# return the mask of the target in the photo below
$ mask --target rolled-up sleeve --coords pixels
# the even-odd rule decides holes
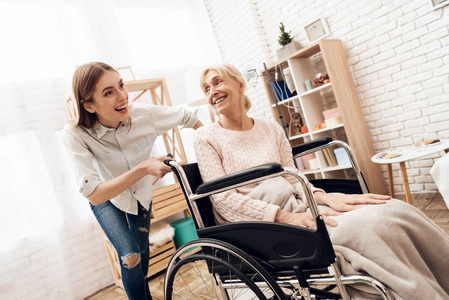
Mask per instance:
[[[68,153],[72,163],[73,169],[75,176],[77,185],[81,194],[85,197],[89,196],[102,181],[100,177],[93,164],[93,156],[82,139],[77,138],[74,134],[65,128],[63,131],[63,141]]]

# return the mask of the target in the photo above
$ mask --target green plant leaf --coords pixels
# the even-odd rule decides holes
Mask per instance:
[[[284,46],[292,42],[293,39],[291,37],[291,30],[290,32],[286,32],[285,29],[284,24],[281,22],[279,27],[280,29],[281,34],[280,35],[278,41],[281,46]]]

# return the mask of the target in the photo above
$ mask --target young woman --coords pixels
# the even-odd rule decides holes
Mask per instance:
[[[449,237],[435,224],[417,209],[401,201],[385,196],[373,194],[359,195],[351,195],[328,193],[312,187],[313,194],[325,218],[333,245],[339,259],[344,274],[368,274],[384,283],[389,287],[396,299],[449,299],[449,294]],[[276,162],[285,167],[294,167],[291,148],[281,127],[275,121],[250,118],[247,113],[252,104],[244,93],[246,83],[239,71],[231,65],[225,64],[210,67],[203,71],[201,78],[201,85],[210,105],[214,108],[219,116],[218,122],[201,128],[195,133],[195,151],[200,171],[205,182],[238,171],[268,162]],[[293,179],[289,178],[264,187],[265,183],[243,187],[213,196],[212,200],[217,222],[254,221],[267,221],[284,223],[313,228],[314,224],[311,214],[307,212],[301,185]],[[277,201],[267,201],[267,198],[285,197],[283,191],[288,191],[299,199],[296,209],[287,209]],[[360,299],[372,298],[365,293],[369,291],[352,290],[351,296]]]
[[[126,88],[118,72],[106,63],[95,62],[79,66],[73,76],[73,90],[78,109],[79,117],[65,126],[63,132],[64,143],[74,162],[80,193],[89,200],[92,211],[106,235],[116,249],[120,261],[122,280],[129,300],[142,300],[151,298],[145,279],[148,270],[149,254],[149,243],[148,238],[150,223],[150,214],[152,194],[152,183],[155,177],[160,178],[172,170],[162,162],[172,158],[166,157],[150,158],[150,153],[157,136],[179,125],[197,129],[201,124],[196,115],[183,108],[155,106],[141,103],[130,105]]]

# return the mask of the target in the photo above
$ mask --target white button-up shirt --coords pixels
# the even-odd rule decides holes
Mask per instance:
[[[157,106],[143,103],[135,103],[129,107],[131,116],[131,125],[129,120],[121,124],[116,128],[108,128],[97,122],[92,128],[88,129],[82,126],[75,126],[69,123],[63,128],[63,141],[70,155],[73,159],[77,182],[81,194],[86,197],[92,193],[99,183],[115,178],[133,168],[143,161],[149,159],[154,142],[158,136],[179,125],[191,128],[199,121],[195,113],[182,107]],[[148,209],[152,198],[152,183],[155,178],[148,174],[122,193],[110,200],[115,206],[127,213],[137,214],[138,210],[137,200],[144,208]]]

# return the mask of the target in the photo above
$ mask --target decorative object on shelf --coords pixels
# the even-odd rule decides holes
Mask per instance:
[[[312,82],[310,80],[306,80],[305,83],[305,87],[307,91],[311,90],[312,88]]]
[[[343,148],[336,148],[338,149],[334,149],[334,153],[336,157],[339,166],[340,165],[346,165],[350,164],[350,161],[348,156],[346,152]]]
[[[335,107],[335,108],[323,111],[322,113],[324,118],[324,121],[327,127],[330,128],[335,127],[343,123],[341,117],[340,112],[338,107]]]
[[[319,124],[314,128],[314,131],[318,131],[319,130],[324,129],[326,128],[326,124],[324,122]]]
[[[310,169],[313,170],[319,169],[319,163],[317,158],[313,158],[308,161],[310,166]]]
[[[302,133],[301,129],[303,126],[303,124],[301,116],[299,113],[296,112],[291,115],[291,117],[292,119],[290,127],[291,128],[290,135],[290,136],[294,136],[298,135]]]
[[[304,161],[303,163],[303,159],[302,157],[298,157],[295,159],[296,165],[298,170],[303,171],[305,170]]]
[[[323,17],[320,18],[315,20],[304,27],[305,32],[308,39],[310,43],[312,43],[329,35],[330,34],[329,29]]]
[[[278,81],[272,82],[272,84],[280,100],[285,100],[293,96],[292,95],[292,94],[288,88],[285,82],[286,81],[280,80]]]
[[[281,22],[280,28],[279,26],[280,31],[280,35],[278,39],[278,41],[281,46],[281,48],[280,48],[276,51],[278,59],[280,60],[295,52],[296,51],[301,49],[301,47],[299,43],[294,40],[291,36],[291,32],[286,32],[283,23]]]
[[[333,118],[338,117],[340,116],[340,112],[338,107],[334,107],[336,108],[329,109],[322,112],[324,119],[329,119]]]
[[[430,0],[431,4],[433,8],[433,9],[437,9],[442,7],[448,4],[449,4],[449,0]]]
[[[313,88],[315,88],[325,84],[330,83],[330,79],[328,74],[325,74],[324,76],[320,73],[318,73],[317,76],[314,81],[315,85],[313,85]]]

